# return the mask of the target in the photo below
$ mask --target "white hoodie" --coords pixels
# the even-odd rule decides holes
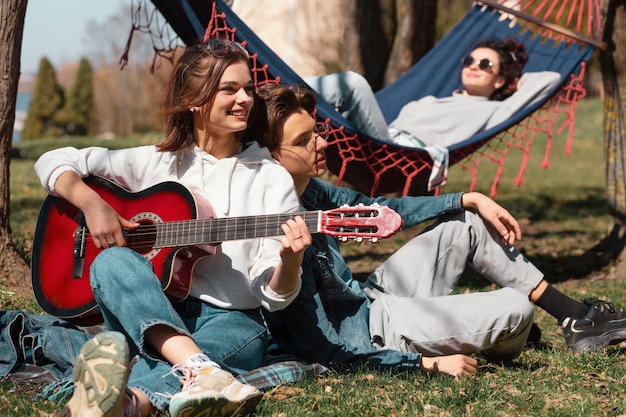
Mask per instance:
[[[35,163],[35,170],[45,190],[54,195],[54,184],[62,173],[69,170],[74,171],[83,178],[92,175],[104,177],[132,192],[137,192],[165,181],[180,182],[196,195],[203,197],[211,203],[215,217],[228,217],[286,213],[300,210],[292,176],[272,158],[266,148],[260,148],[256,142],[251,142],[243,152],[233,157],[217,159],[194,145],[176,152],[159,152],[155,146],[146,146],[117,150],[95,147],[79,149],[69,147],[48,151]],[[226,309],[252,309],[261,306],[271,311],[284,308],[298,295],[300,282],[296,291],[283,296],[272,291],[267,283],[280,259],[281,237],[228,241],[221,244],[216,254],[202,258],[194,268],[190,295]]]

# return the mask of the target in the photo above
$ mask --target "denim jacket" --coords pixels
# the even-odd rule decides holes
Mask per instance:
[[[49,373],[51,380],[64,378],[72,375],[74,361],[84,343],[101,330],[98,326],[94,326],[86,328],[77,326],[49,315],[38,315],[19,310],[0,310],[0,377],[6,377],[8,374],[24,370],[30,364],[46,369]]]
[[[390,207],[403,218],[403,227],[410,227],[442,215],[461,210],[461,199],[462,193],[454,193],[435,196],[409,196],[397,198],[378,197],[372,198],[361,193],[347,188],[334,186],[315,177],[310,182],[301,198],[303,206],[308,210],[328,210],[345,205],[353,206],[358,204],[371,205],[375,203]]]
[[[107,329],[101,326],[80,327],[47,314],[40,315],[20,310],[0,310],[0,378],[12,380],[16,392],[33,392],[32,387],[41,385],[42,390],[35,397],[61,403],[68,400],[73,391],[73,365],[83,346],[95,334]],[[238,380],[255,386],[261,389],[271,387],[286,382],[293,382],[324,372],[326,368],[317,364],[308,365],[284,359],[290,358],[273,357],[268,359],[267,365],[238,376]]]
[[[270,333],[280,352],[289,353],[311,362],[317,362],[327,366],[344,365],[365,365],[369,368],[402,371],[419,369],[421,355],[390,350],[377,350],[372,344],[369,333],[369,301],[354,278],[340,251],[336,241],[331,236],[313,235],[313,243],[306,251],[302,266],[302,288],[297,298],[284,310],[264,314]],[[405,226],[412,226],[440,215],[459,210],[461,193],[444,195],[435,197],[370,198],[361,193],[349,189],[337,187],[318,179],[312,179],[302,197],[302,203],[307,210],[327,210],[345,205],[355,205],[361,203],[368,205],[375,203],[391,207],[401,215]]]

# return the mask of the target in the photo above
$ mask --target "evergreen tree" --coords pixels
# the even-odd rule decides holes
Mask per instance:
[[[65,132],[71,135],[95,135],[98,123],[94,97],[93,78],[93,71],[89,60],[85,58],[81,58],[75,80],[68,95],[64,111],[59,113],[57,120],[63,128]]]
[[[47,136],[54,136],[60,133],[55,123],[54,119],[57,113],[63,106],[65,101],[63,88],[58,84],[54,68],[48,59],[45,57],[41,59],[37,76],[27,116],[22,134],[22,139],[25,140]]]

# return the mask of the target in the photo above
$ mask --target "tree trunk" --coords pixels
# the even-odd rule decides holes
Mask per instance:
[[[408,69],[433,47],[436,33],[436,26],[437,0],[423,0],[419,1],[411,0],[356,0],[355,21],[360,53],[362,61],[363,73],[375,91],[394,81]]]
[[[437,0],[396,0],[396,19],[398,24],[395,36],[396,41],[393,46],[389,64],[386,69],[384,85],[390,84],[398,78],[434,47],[435,42],[437,14]]]
[[[626,115],[624,107],[626,103],[626,13],[624,0],[604,0],[601,5],[601,11],[603,26],[603,39],[607,46],[606,50],[600,50],[600,62],[605,94],[604,105],[604,142],[606,165],[606,176],[608,203],[611,228],[609,235],[601,244],[606,256],[615,261],[615,269],[613,274],[616,278],[626,276],[626,254],[624,250],[626,246]]]
[[[234,11],[275,52],[298,74],[304,77],[351,70],[363,74],[375,91],[393,82],[433,47],[436,36],[436,26],[437,0],[292,0],[288,1],[258,0],[254,2],[234,2]]]
[[[17,92],[20,73],[20,62],[22,38],[27,0],[0,0],[0,50],[3,51],[0,61],[0,203],[1,207],[0,216],[0,280],[4,286],[20,295],[31,295],[32,291],[29,267],[16,251],[12,239],[12,235],[9,221],[10,213],[10,202],[9,171],[11,156],[13,128],[15,117]]]

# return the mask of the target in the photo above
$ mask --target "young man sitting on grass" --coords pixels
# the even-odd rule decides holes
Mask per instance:
[[[258,89],[266,110],[256,122],[264,126],[253,131],[267,133],[259,140],[292,175],[303,207],[308,210],[329,210],[343,205],[376,204],[389,206],[400,214],[406,228],[437,217],[434,224],[412,239],[384,262],[362,283],[355,281],[334,239],[324,235],[315,235],[303,261],[302,290],[296,300],[286,309],[264,315],[272,336],[280,349],[310,361],[327,365],[365,363],[371,367],[405,367],[421,354],[421,367],[455,375],[474,373],[476,364],[464,357],[448,366],[445,355],[483,353],[498,360],[517,357],[528,342],[538,342],[541,332],[533,322],[533,303],[555,317],[562,328],[567,346],[572,352],[589,352],[626,340],[626,311],[607,302],[595,299],[575,300],[561,293],[547,282],[540,271],[512,246],[521,236],[519,224],[509,212],[486,196],[477,192],[398,198],[370,198],[356,191],[332,185],[319,179],[327,170],[324,154],[328,132],[320,131],[311,115],[317,102],[314,93],[303,88],[269,84]],[[466,268],[471,268],[498,286],[500,290],[463,294],[451,294]]]

